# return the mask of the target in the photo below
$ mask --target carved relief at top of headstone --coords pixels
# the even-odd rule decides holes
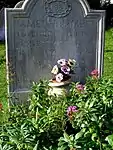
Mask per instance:
[[[72,7],[70,3],[69,5],[69,2],[66,0],[52,0],[50,1],[46,1],[45,4],[45,10],[48,16],[53,17],[58,17],[58,18],[67,16],[70,12]]]
[[[7,62],[11,64],[12,71],[14,75],[13,78],[13,82],[9,86],[9,92],[19,95],[24,94],[30,90],[31,85],[33,81],[39,81],[39,79],[51,79],[51,70],[50,66],[54,65],[58,59],[63,58],[71,58],[77,60],[77,67],[75,71],[76,73],[73,77],[73,81],[79,81],[84,82],[87,75],[95,68],[99,70],[100,74],[102,74],[103,62],[104,33],[104,24],[105,12],[102,10],[98,11],[90,10],[86,0],[38,0],[25,0],[23,4],[17,8],[7,8],[5,11],[6,32]]]

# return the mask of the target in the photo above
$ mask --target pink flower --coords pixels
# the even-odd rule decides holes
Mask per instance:
[[[85,86],[81,84],[77,84],[76,87],[77,90],[81,92],[82,91],[84,91]]]
[[[61,59],[56,62],[62,66],[68,65],[66,64],[68,63],[66,59]]]
[[[91,72],[91,76],[94,76],[98,77],[99,73],[97,69],[96,69]]]
[[[67,110],[67,115],[69,116],[73,114],[74,112],[78,112],[77,107],[78,106],[69,106]]]
[[[63,74],[62,73],[58,73],[60,74],[56,75],[56,80],[57,82],[61,82],[63,79]]]

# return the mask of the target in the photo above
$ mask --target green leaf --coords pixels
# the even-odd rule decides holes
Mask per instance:
[[[64,141],[59,141],[58,145],[59,147],[66,144],[66,142]],[[64,139],[63,138],[63,140],[64,140]]]
[[[96,140],[94,139],[98,136],[97,135],[96,133],[92,134],[91,140],[92,139],[94,141]]]
[[[75,135],[75,140],[76,140],[83,136],[84,133],[86,129],[84,127],[82,130]]]
[[[70,138],[69,135],[65,132],[64,133],[64,141],[67,142],[71,139]]]
[[[69,147],[67,145],[63,145],[60,147],[58,147],[58,150],[65,150]]]
[[[73,141],[74,140],[74,136],[72,135],[70,135],[70,141]]]
[[[49,114],[51,110],[51,107],[47,110],[47,114]]]
[[[38,102],[37,101],[37,105],[39,108],[43,108],[43,106]]]
[[[94,99],[89,105],[89,109],[90,108],[94,105],[95,101]]]
[[[33,150],[37,150],[38,148],[39,141],[37,141],[37,143],[33,149]]]
[[[105,140],[109,142],[108,143],[113,147],[113,134],[108,136],[107,136]]]

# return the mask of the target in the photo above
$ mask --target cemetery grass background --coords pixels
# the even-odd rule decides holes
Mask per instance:
[[[112,76],[113,72],[113,41],[112,43],[113,39],[113,28],[109,29],[107,32],[106,30],[105,37],[105,48],[104,63],[104,75],[106,78],[110,78],[113,79],[113,74]],[[5,61],[6,63],[5,54],[5,48],[4,44],[1,43],[0,46],[0,102],[2,102],[2,103],[6,108],[7,106],[7,88],[6,73],[6,66]]]
[[[6,106],[7,106],[7,88],[6,73],[6,65],[5,50],[5,45],[4,44],[0,44],[0,103],[1,101],[3,105]]]

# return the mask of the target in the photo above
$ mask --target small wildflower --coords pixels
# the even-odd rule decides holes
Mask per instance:
[[[62,73],[58,73],[60,74],[56,75],[56,80],[57,82],[61,82],[63,79],[63,74]]]
[[[97,76],[98,78],[99,73],[97,69],[96,69],[91,72],[91,76]]]
[[[77,83],[76,88],[79,92],[83,92],[85,88],[85,86],[81,84],[78,84]]]
[[[78,106],[69,106],[67,110],[67,115],[69,116],[73,116],[71,115],[75,112],[78,112],[77,107]]]
[[[67,60],[65,59],[61,59],[57,61],[58,64],[62,66],[66,66],[67,64]]]

